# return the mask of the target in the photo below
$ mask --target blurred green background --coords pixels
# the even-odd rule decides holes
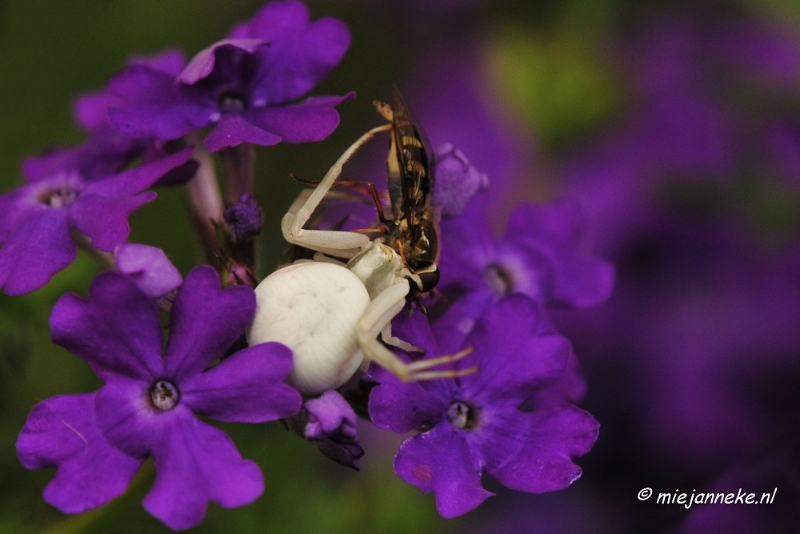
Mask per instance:
[[[608,121],[625,103],[625,92],[599,47],[631,13],[644,8],[639,3],[616,1],[470,2],[470,17],[439,13],[436,23],[421,24],[423,0],[408,3],[373,0],[309,2],[314,18],[331,15],[346,21],[353,34],[352,47],[339,67],[313,91],[318,94],[340,94],[355,89],[360,98],[340,106],[341,126],[327,141],[257,149],[258,198],[265,212],[263,266],[274,266],[282,250],[278,221],[301,187],[288,178],[290,171],[308,179],[319,179],[350,141],[378,122],[370,103],[375,98],[387,98],[392,84],[400,81],[424,52],[418,43],[449,39],[445,26],[465,24],[482,42],[483,73],[494,92],[490,97],[499,111],[535,134],[537,159],[554,159]],[[79,143],[84,137],[72,123],[71,102],[80,93],[103,87],[133,53],[151,54],[173,45],[183,49],[188,57],[222,37],[234,23],[250,17],[264,2],[248,0],[116,0],[0,0],[0,191],[5,192],[22,182],[19,170],[22,159],[54,145]],[[230,511],[211,505],[200,532],[455,532],[493,512],[489,505],[454,521],[443,521],[435,512],[433,498],[398,480],[390,465],[401,437],[378,432],[361,422],[362,444],[367,451],[359,474],[334,464],[298,437],[278,425],[221,425],[237,444],[243,456],[257,461],[265,473],[266,493],[253,505]],[[140,501],[152,483],[152,469],[142,469],[127,495],[105,507],[79,516],[65,516],[43,502],[40,495],[53,471],[26,472],[17,462],[14,443],[32,405],[55,394],[91,392],[100,384],[84,362],[49,342],[48,317],[53,304],[67,290],[84,294],[96,268],[89,258],[83,256],[39,292],[12,299],[0,293],[0,533],[161,532],[168,529],[143,511]],[[131,240],[163,248],[184,274],[201,260],[186,215],[184,192],[179,189],[161,189],[158,200],[133,214]],[[797,6],[788,0],[757,3],[760,8],[795,17]]]

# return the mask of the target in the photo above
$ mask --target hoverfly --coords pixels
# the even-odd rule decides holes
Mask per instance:
[[[393,219],[387,221],[381,213],[381,223],[385,233],[384,242],[395,250],[401,257],[405,265],[414,276],[415,284],[409,298],[416,300],[434,289],[441,276],[436,264],[439,251],[436,221],[432,204],[432,196],[434,184],[434,171],[433,153],[425,135],[412,119],[401,93],[395,85],[391,105],[375,102],[376,109],[391,123],[390,148],[387,160],[388,190]]]

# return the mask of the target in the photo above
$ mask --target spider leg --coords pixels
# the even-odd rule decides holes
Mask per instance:
[[[359,148],[376,134],[390,129],[392,125],[384,125],[372,129],[363,135],[344,152],[329,170],[313,191],[299,206],[296,202],[284,216],[281,223],[282,232],[287,242],[299,245],[310,249],[340,257],[349,257],[371,241],[369,237],[358,233],[338,231],[325,231],[304,229],[303,227],[309,220],[314,211],[341,174],[343,166]]]
[[[374,298],[363,314],[357,325],[358,342],[366,360],[374,361],[405,382],[441,378],[452,378],[476,372],[476,367],[457,370],[431,370],[431,368],[457,361],[472,352],[471,347],[458,353],[409,363],[402,361],[399,357],[378,341],[377,337],[403,308],[410,288],[408,280],[399,277],[396,282],[384,290]]]

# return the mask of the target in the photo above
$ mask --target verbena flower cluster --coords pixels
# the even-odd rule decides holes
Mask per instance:
[[[104,384],[97,392],[59,395],[34,406],[16,442],[19,459],[27,469],[57,468],[43,494],[46,501],[65,513],[78,513],[103,505],[123,493],[143,462],[152,457],[157,475],[143,503],[147,511],[175,530],[200,525],[209,501],[228,508],[249,504],[263,492],[263,476],[256,463],[242,458],[229,436],[196,416],[226,422],[263,423],[279,419],[335,461],[354,468],[364,452],[358,442],[356,413],[368,413],[375,426],[399,433],[417,432],[401,446],[393,463],[398,477],[426,492],[434,492],[438,513],[447,518],[467,513],[491,495],[480,483],[484,471],[509,488],[536,493],[565,489],[582,474],[573,459],[590,451],[600,427],[590,414],[576,407],[586,389],[569,341],[557,331],[549,317],[551,308],[584,308],[600,304],[611,294],[613,267],[583,249],[581,215],[574,204],[520,205],[512,213],[502,237],[490,230],[484,199],[492,179],[473,167],[458,148],[439,140],[431,201],[438,224],[440,284],[419,302],[409,297],[383,337],[401,362],[412,367],[448,354],[464,357],[444,362],[434,378],[407,382],[374,363],[338,388],[314,394],[297,390],[285,382],[293,368],[293,347],[274,341],[247,346],[244,340],[259,306],[254,289],[260,283],[256,246],[264,219],[253,189],[253,146],[322,141],[339,125],[338,105],[356,95],[306,96],[339,63],[349,46],[350,34],[343,22],[328,17],[311,21],[307,7],[297,0],[274,1],[188,61],[176,50],[134,59],[102,89],[76,99],[75,120],[91,136],[80,146],[55,150],[24,162],[25,185],[0,197],[0,286],[10,296],[35,291],[75,260],[78,248],[89,252],[105,270],[92,281],[88,299],[69,292],[59,299],[50,316],[52,341],[86,361]],[[128,215],[145,203],[157,201],[153,186],[184,186],[192,207],[191,215],[210,265],[196,266],[183,278],[160,249],[129,241]],[[373,199],[360,203],[358,187],[348,195],[328,195],[322,202],[313,229],[370,228],[378,223]],[[316,296],[289,287],[289,298],[277,306],[314,306]],[[296,249],[301,262],[344,264],[335,258]],[[226,198],[223,202],[212,158],[219,158]],[[385,191],[386,172],[362,178]],[[360,404],[353,390],[370,390],[368,402]],[[300,325],[325,342],[327,331]]]

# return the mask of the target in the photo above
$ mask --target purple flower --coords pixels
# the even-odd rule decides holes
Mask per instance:
[[[242,459],[228,435],[198,419],[195,414],[219,420],[258,423],[291,415],[300,408],[300,395],[282,382],[291,368],[291,350],[275,342],[240,350],[209,370],[209,366],[240,336],[255,311],[255,297],[251,289],[239,286],[221,290],[219,277],[208,265],[191,270],[179,291],[171,312],[171,335],[164,349],[157,307],[127,277],[111,272],[100,273],[91,284],[89,301],[70,293],[58,300],[50,319],[53,341],[86,360],[105,385],[92,394],[54,396],[34,407],[16,443],[20,461],[29,469],[57,467],[56,475],[43,492],[45,500],[66,513],[77,513],[100,506],[123,493],[141,463],[152,456],[156,472],[155,484],[142,503],[147,511],[175,530],[201,524],[209,500],[227,508],[249,504],[263,492],[263,477],[255,463]]]
[[[358,445],[357,434],[357,418],[353,409],[347,401],[335,390],[328,390],[318,398],[310,399],[304,403],[304,410],[306,422],[303,432],[306,439],[315,440],[321,452],[338,463],[357,470],[360,466],[355,462],[364,455],[364,450]]]
[[[197,54],[177,77],[146,65],[131,65],[111,81],[108,91],[120,102],[108,112],[111,121],[123,134],[133,137],[155,137],[162,140],[176,139],[198,129],[213,126],[205,141],[206,147],[213,152],[247,142],[267,146],[282,142],[297,143],[322,140],[338,126],[339,116],[333,107],[355,95],[310,97],[298,103],[294,102],[309,92],[342,58],[349,45],[350,35],[345,25],[334,18],[323,18],[309,24],[309,12],[305,5],[298,1],[270,2],[256,14],[251,22],[239,25],[228,39],[222,40]]]
[[[343,397],[334,390],[329,390],[317,398],[307,401],[304,405],[308,413],[308,421],[304,431],[306,439],[319,439],[332,438],[354,442],[357,437],[356,425],[357,419],[354,411]]]
[[[436,187],[433,192],[433,203],[442,207],[442,218],[448,219],[457,217],[463,212],[474,195],[488,187],[489,183],[488,177],[473,166],[460,150],[448,142],[436,149]]]
[[[128,215],[142,205],[155,199],[157,194],[146,190],[168,171],[186,162],[191,155],[191,150],[187,149],[153,163],[116,174],[105,174],[109,169],[95,163],[98,157],[90,144],[38,160],[28,160],[22,169],[29,183],[0,197],[0,243],[4,244],[0,252],[0,284],[8,295],[18,295],[39,289],[46,284],[55,273],[69,265],[76,258],[76,245],[73,238],[76,233],[89,238],[93,248],[109,252],[127,239],[129,232]]]
[[[117,99],[105,89],[79,95],[73,103],[73,114],[78,125],[86,132],[93,133],[100,131],[104,133],[113,128],[108,118],[108,108],[120,104]],[[177,76],[186,67],[186,60],[182,51],[175,49],[168,49],[152,56],[135,56],[129,59],[128,65],[143,65],[172,76]]]
[[[181,274],[161,249],[146,245],[131,243],[125,243],[117,247],[114,251],[114,261],[119,271],[133,280],[139,288],[150,298],[157,299],[178,288],[182,282]]]
[[[375,371],[380,385],[373,389],[369,401],[370,418],[380,427],[402,434],[417,429],[423,431],[403,443],[395,458],[394,467],[399,477],[426,493],[435,492],[437,511],[444,517],[454,517],[470,511],[492,494],[481,487],[481,475],[484,470],[508,488],[536,493],[563,489],[579,477],[582,471],[570,459],[588,452],[597,438],[598,424],[589,414],[568,404],[538,406],[530,401],[531,394],[551,386],[562,377],[570,351],[569,342],[559,335],[536,334],[539,318],[535,306],[523,295],[511,295],[489,309],[469,335],[465,344],[474,348],[474,353],[456,363],[457,369],[477,365],[479,371],[456,379],[402,383],[384,370]],[[452,334],[438,323],[431,332],[423,315],[416,314],[408,319],[401,317],[393,323],[393,333],[423,348],[432,356],[441,354],[434,338],[443,339]]]
[[[108,116],[108,108],[120,105],[120,100],[105,88],[80,95],[73,101],[73,112],[77,125],[91,135],[89,143],[95,144],[107,155],[116,155],[121,165],[111,170],[117,170],[137,157],[142,156],[142,161],[148,163],[159,159],[183,147],[183,143],[173,143],[166,145],[153,138],[135,138],[124,136],[110,123]],[[128,65],[142,65],[172,76],[177,76],[187,64],[182,51],[175,49],[169,49],[152,56],[134,56],[129,60]],[[156,183],[160,186],[179,185],[193,177],[199,165],[197,161],[190,160],[166,174]]]
[[[502,238],[494,236],[479,204],[474,201],[460,217],[441,223],[442,252],[439,264],[442,275],[439,287],[445,295],[459,295],[448,314],[454,330],[466,335],[474,323],[489,306],[509,294],[518,293],[528,296],[541,308],[560,306],[581,308],[594,306],[604,301],[611,292],[614,276],[612,265],[590,255],[581,246],[582,221],[574,203],[568,202],[539,206],[524,204],[518,206],[511,215]],[[540,327],[546,327],[542,321]]]
[[[239,202],[227,208],[223,214],[224,220],[230,230],[234,242],[242,242],[254,239],[261,233],[263,221],[263,213],[260,207],[253,197],[248,193],[244,193],[240,198]]]

